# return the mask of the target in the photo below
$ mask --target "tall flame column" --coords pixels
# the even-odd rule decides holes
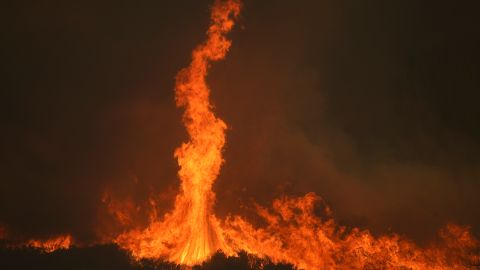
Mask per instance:
[[[181,145],[174,153],[180,167],[179,176],[182,181],[182,191],[184,203],[188,205],[187,220],[190,224],[189,229],[190,236],[185,243],[185,247],[178,256],[178,261],[183,261],[187,258],[201,258],[219,249],[228,249],[224,244],[220,231],[214,216],[211,211],[214,200],[214,194],[212,190],[212,185],[217,177],[223,161],[222,150],[225,143],[225,134],[226,124],[214,115],[209,99],[209,89],[205,80],[209,67],[210,61],[223,59],[229,48],[231,43],[225,38],[224,34],[230,31],[233,26],[232,16],[237,17],[241,5],[236,1],[223,2],[217,1],[212,11],[212,24],[209,29],[207,41],[194,50],[190,66],[180,71],[176,81],[176,98],[177,106],[184,107],[183,121],[190,137],[190,141]]]
[[[212,190],[212,186],[219,173],[220,168],[223,162],[222,152],[225,142],[225,134],[226,124],[213,113],[209,98],[210,92],[206,82],[206,76],[208,72],[210,63],[224,58],[229,49],[231,43],[224,35],[231,30],[240,11],[240,2],[236,0],[217,0],[212,8],[211,17],[211,24],[207,33],[207,40],[196,48],[192,54],[192,60],[189,66],[183,69],[177,74],[175,90],[177,106],[185,108],[183,120],[189,136],[189,141],[181,145],[174,153],[180,167],[178,174],[181,181],[181,188],[175,202],[175,208],[161,219],[153,218],[146,230],[133,230],[120,235],[114,242],[131,251],[133,256],[139,258],[163,258],[180,264],[193,265],[202,262],[218,250],[222,250],[226,255],[235,253],[225,242],[222,230],[212,211],[215,196]]]

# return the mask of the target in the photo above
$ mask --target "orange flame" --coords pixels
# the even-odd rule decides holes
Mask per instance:
[[[134,258],[164,259],[175,263],[191,266],[203,262],[216,252],[221,251],[227,255],[235,255],[242,251],[273,262],[290,263],[301,269],[309,270],[330,269],[366,269],[413,270],[480,269],[479,241],[472,236],[468,228],[450,224],[439,232],[440,242],[426,247],[421,247],[410,241],[395,234],[376,237],[366,230],[339,226],[333,219],[329,208],[314,192],[299,198],[283,198],[274,201],[271,210],[257,205],[257,213],[265,222],[265,226],[257,228],[240,216],[232,216],[223,221],[217,220],[212,209],[215,199],[212,186],[218,175],[223,162],[222,153],[227,125],[213,113],[209,97],[210,91],[206,83],[206,77],[211,62],[223,59],[232,44],[225,36],[232,28],[241,8],[240,0],[216,0],[212,10],[207,40],[193,51],[191,64],[177,74],[175,92],[177,106],[185,108],[183,118],[190,140],[176,149],[174,155],[180,167],[178,174],[181,181],[180,193],[176,196],[174,209],[161,218],[157,216],[155,200],[150,201],[152,208],[149,225],[144,230],[136,229],[121,234],[112,241],[130,251]],[[108,211],[121,226],[130,227],[134,222],[132,215],[139,211],[132,201],[116,202],[107,191],[102,197]],[[45,240],[28,240],[12,247],[32,247],[48,252],[70,248],[73,242],[71,235],[63,235]],[[0,240],[6,238],[8,233],[5,227],[0,226]],[[324,210],[323,217],[316,215],[315,211],[320,202]]]
[[[35,248],[40,249],[44,251],[49,253],[60,249],[67,249],[71,247],[72,243],[72,239],[70,235],[62,235],[60,236],[45,240],[29,240],[26,244],[26,246]]]
[[[176,198],[174,210],[164,216],[162,220],[158,220],[154,216],[150,225],[143,231],[136,230],[121,235],[114,241],[119,245],[130,250],[135,257],[158,258],[165,258],[173,262],[188,265],[192,265],[203,261],[217,251],[222,250],[230,255],[234,253],[225,243],[222,231],[216,218],[211,211],[215,198],[212,187],[223,162],[222,151],[225,141],[225,134],[226,124],[214,115],[209,98],[210,91],[206,83],[206,77],[210,62],[223,59],[232,43],[225,36],[232,28],[234,24],[233,20],[240,12],[240,3],[236,0],[221,1],[217,0],[212,8],[211,19],[207,40],[193,51],[191,64],[177,74],[175,90],[177,106],[185,108],[183,118],[190,140],[176,149],[175,153],[180,169],[178,174],[181,181],[181,188],[180,193]]]
[[[130,251],[134,258],[165,259],[169,261],[190,266],[201,263],[219,250],[228,255],[234,255],[243,250],[251,254],[277,262],[291,263],[301,269],[311,270],[326,269],[413,269],[417,270],[430,269],[471,269],[479,266],[478,242],[466,228],[450,224],[440,232],[441,243],[427,247],[419,247],[412,242],[395,234],[375,237],[368,231],[356,228],[350,229],[337,225],[331,217],[330,210],[324,203],[325,218],[321,218],[314,213],[315,206],[322,200],[311,192],[304,197],[295,199],[285,198],[274,201],[272,211],[262,207],[257,208],[258,215],[264,219],[267,225],[262,228],[256,228],[241,217],[237,216],[230,217],[221,222],[214,215],[212,209],[215,198],[212,187],[223,162],[222,151],[225,141],[226,124],[214,115],[209,98],[210,91],[205,81],[210,62],[223,59],[232,43],[224,37],[233,27],[234,21],[240,10],[240,3],[236,0],[217,0],[212,8],[211,21],[207,40],[193,51],[192,61],[188,67],[180,71],[176,78],[176,105],[185,108],[183,118],[190,140],[176,149],[175,153],[180,169],[178,174],[181,181],[180,193],[176,197],[174,210],[159,219],[154,211],[149,226],[143,230],[133,230],[122,234],[113,241],[120,246]],[[129,220],[127,216],[115,211],[118,220]]]
[[[267,226],[260,228],[255,228],[241,217],[237,216],[228,218],[225,224],[224,229],[229,241],[235,250],[242,250],[262,258],[268,258],[275,262],[285,262],[294,264],[298,268],[307,270],[328,269],[405,269],[420,270],[433,269],[437,270],[456,269],[475,269],[480,266],[480,257],[478,253],[479,242],[470,233],[468,228],[455,225],[449,225],[440,232],[441,243],[425,248],[418,247],[412,242],[397,235],[387,235],[376,238],[367,231],[354,228],[349,231],[345,227],[339,226],[332,220],[329,208],[324,205],[326,218],[322,219],[314,213],[315,206],[321,199],[313,193],[309,193],[305,197],[296,199],[284,198],[273,202],[273,212],[259,206],[257,212],[266,222]]]
[[[21,248],[28,247],[38,249],[48,253],[61,249],[67,249],[72,246],[73,242],[71,235],[67,234],[54,237],[45,240],[33,239],[18,241],[12,241],[12,239],[8,239],[12,236],[8,232],[7,228],[0,225],[0,240],[5,240],[5,246],[11,248]]]

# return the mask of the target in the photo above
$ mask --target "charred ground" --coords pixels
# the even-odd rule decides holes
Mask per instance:
[[[2,259],[0,262],[0,269],[6,270],[59,269],[82,270],[108,270],[112,269],[119,270],[181,270],[181,267],[171,263],[147,260],[134,263],[128,254],[114,245],[98,245],[96,246],[81,248],[74,248],[66,250],[60,250],[50,253],[46,253],[37,249],[27,248],[10,249],[4,248],[0,248],[0,255]],[[274,264],[264,260],[260,260],[252,257],[243,252],[237,257],[227,257],[221,253],[215,254],[211,259],[199,266],[195,266],[192,270],[218,270],[222,269],[235,270],[294,270],[294,266],[283,264]]]

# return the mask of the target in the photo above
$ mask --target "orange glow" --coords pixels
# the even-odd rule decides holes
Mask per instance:
[[[210,91],[205,81],[210,62],[224,58],[231,44],[224,36],[233,28],[234,20],[240,10],[240,3],[236,0],[217,1],[213,6],[207,40],[193,51],[191,64],[177,74],[175,92],[177,106],[185,108],[183,120],[190,139],[177,148],[174,155],[180,167],[178,174],[181,181],[180,193],[176,197],[174,209],[160,218],[154,210],[150,216],[150,223],[146,228],[128,231],[118,236],[114,241],[121,247],[130,251],[134,258],[161,259],[188,266],[198,264],[206,260],[215,252],[221,251],[227,255],[234,255],[243,250],[258,257],[278,262],[290,263],[301,269],[311,270],[326,269],[472,269],[479,265],[478,241],[472,236],[467,228],[449,224],[440,233],[440,242],[428,247],[421,247],[395,234],[374,237],[369,231],[356,228],[348,228],[337,225],[332,218],[330,208],[312,192],[301,198],[284,198],[274,201],[272,209],[257,206],[257,213],[267,224],[259,229],[240,216],[232,216],[222,221],[216,218],[212,210],[215,199],[212,187],[223,162],[222,151],[225,141],[226,124],[213,113],[209,97]],[[122,224],[131,224],[127,209],[113,205],[112,215]],[[317,205],[323,207],[323,217],[314,214]]]
[[[225,141],[225,134],[226,124],[213,113],[209,97],[210,91],[206,83],[206,77],[210,63],[224,58],[231,44],[224,35],[232,29],[234,23],[234,19],[240,12],[240,3],[235,0],[226,1],[216,1],[211,12],[211,24],[209,28],[207,40],[193,51],[191,64],[177,74],[175,90],[177,106],[184,108],[183,121],[187,130],[190,140],[177,148],[174,154],[180,167],[178,174],[181,181],[180,193],[176,197],[175,206],[172,212],[166,214],[162,219],[158,219],[153,213],[150,225],[144,230],[134,230],[120,235],[115,241],[118,245],[131,251],[134,257],[141,258],[163,258],[180,264],[191,265],[202,262],[218,250],[222,250],[228,254],[234,253],[225,243],[222,231],[216,218],[211,211],[215,198],[212,187],[223,162],[222,151]]]
[[[0,226],[0,240],[7,238],[7,229],[1,225]]]
[[[224,229],[230,244],[237,250],[242,250],[262,258],[268,258],[275,262],[284,262],[291,263],[301,269],[311,270],[324,269],[410,269],[414,270],[441,269],[476,269],[480,264],[480,257],[478,251],[478,241],[472,236],[467,228],[454,225],[448,225],[439,233],[441,242],[426,248],[421,248],[410,241],[394,234],[375,238],[370,232],[356,228],[350,229],[337,225],[331,217],[330,209],[324,204],[324,219],[314,214],[314,209],[322,200],[312,192],[303,197],[294,199],[286,198],[275,200],[271,211],[262,207],[258,207],[257,212],[268,224],[262,228],[255,228],[241,217],[237,216],[228,218],[225,223]]]
[[[44,251],[49,253],[60,249],[67,249],[71,247],[72,243],[72,239],[70,235],[64,235],[60,236],[45,240],[29,240],[26,244],[26,246],[35,248],[40,249]]]
[[[124,227],[130,226],[134,223],[132,218],[139,209],[139,207],[135,205],[132,200],[122,200],[122,201],[114,199],[109,191],[105,191],[103,194],[101,199],[103,204],[104,204],[109,215],[113,217],[117,223]]]
[[[256,206],[256,214],[261,218],[263,226],[256,226],[241,216],[230,216],[225,219],[218,219],[213,212],[215,197],[212,187],[219,174],[223,161],[222,153],[226,140],[227,124],[214,114],[206,79],[211,63],[223,59],[229,50],[232,42],[225,37],[232,29],[241,9],[240,0],[215,0],[211,10],[211,20],[206,40],[193,50],[190,64],[177,73],[175,88],[175,99],[177,107],[184,108],[183,120],[189,139],[176,149],[174,154],[179,166],[180,188],[175,200],[173,209],[162,216],[157,213],[157,200],[151,198],[147,207],[138,207],[133,199],[116,200],[108,190],[103,194],[101,199],[110,218],[107,222],[118,223],[122,233],[118,234],[117,227],[111,226],[103,232],[101,244],[112,242],[129,252],[135,260],[148,259],[163,260],[182,265],[181,269],[188,269],[207,260],[218,251],[232,257],[244,251],[261,260],[260,266],[265,261],[292,264],[299,269],[316,270],[384,269],[389,270],[457,270],[480,269],[480,243],[470,232],[468,227],[449,224],[439,231],[438,241],[426,246],[419,246],[412,241],[396,234],[375,236],[366,229],[344,227],[336,223],[328,205],[317,194],[309,193],[299,198],[284,197],[273,201],[272,207]],[[13,248],[28,247],[49,253],[61,249],[67,249],[74,245],[81,245],[80,237],[74,238],[69,234],[42,240],[10,237],[11,232],[0,225],[0,240]],[[144,219],[142,224],[137,221],[139,216],[144,217],[142,209],[150,214],[148,220]]]

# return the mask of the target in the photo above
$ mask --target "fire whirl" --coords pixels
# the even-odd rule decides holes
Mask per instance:
[[[228,254],[233,254],[233,250],[226,244],[223,231],[212,211],[215,196],[212,190],[212,186],[218,174],[223,161],[221,152],[225,143],[225,134],[226,124],[213,113],[209,97],[209,89],[206,83],[206,76],[208,72],[210,62],[219,60],[224,58],[231,44],[224,35],[232,29],[234,22],[234,18],[240,13],[240,2],[233,0],[227,1],[216,1],[212,9],[210,25],[207,40],[193,51],[191,64],[177,74],[175,92],[177,106],[185,108],[183,120],[190,138],[188,142],[181,145],[174,153],[180,167],[178,174],[181,181],[181,190],[176,199],[173,211],[165,215],[162,220],[153,220],[149,226],[144,231],[132,231],[121,235],[114,241],[120,246],[130,250],[136,258],[166,258],[170,261],[181,264],[190,265],[200,263],[217,251],[221,250]]]
[[[212,210],[215,198],[212,187],[223,162],[222,151],[225,141],[226,124],[213,113],[209,97],[210,90],[205,82],[210,62],[222,60],[228,51],[231,43],[225,36],[232,28],[241,8],[240,2],[236,0],[219,1],[213,5],[207,40],[193,51],[191,64],[177,74],[175,92],[177,106],[184,108],[183,122],[191,139],[176,149],[175,156],[180,167],[178,174],[181,181],[180,193],[176,197],[174,209],[160,218],[153,214],[149,226],[142,230],[133,230],[120,235],[113,241],[131,253],[134,258],[161,259],[188,266],[202,263],[218,250],[230,256],[243,250],[258,257],[278,262],[290,263],[301,269],[313,270],[324,269],[474,269],[480,266],[479,243],[470,233],[468,228],[455,225],[447,225],[439,234],[440,242],[428,247],[421,247],[395,234],[375,237],[368,231],[355,228],[350,229],[337,225],[331,217],[330,209],[312,192],[301,198],[284,198],[274,201],[272,209],[257,207],[257,213],[268,224],[262,228],[256,228],[240,216],[232,216],[223,221],[216,218]],[[316,215],[313,209],[321,203],[325,211],[323,218]]]
[[[212,189],[223,162],[222,152],[226,141],[225,135],[226,123],[214,114],[210,100],[210,90],[205,80],[211,63],[224,59],[232,43],[226,36],[232,29],[242,6],[239,0],[215,0],[211,10],[211,23],[207,32],[207,39],[193,50],[191,63],[177,74],[175,89],[176,105],[184,109],[183,122],[190,139],[176,149],[174,155],[178,162],[181,185],[172,210],[159,218],[155,206],[158,200],[150,199],[152,209],[148,226],[127,230],[138,225],[133,217],[139,208],[133,201],[115,201],[107,191],[102,197],[108,213],[116,220],[124,231],[120,234],[110,232],[97,243],[83,242],[73,234],[56,235],[50,238],[28,239],[18,236],[0,224],[0,246],[11,248],[32,248],[48,253],[77,246],[82,247],[98,244],[114,243],[131,254],[135,260],[149,259],[172,262],[187,267],[203,263],[218,251],[234,257],[243,251],[261,260],[253,262],[261,268],[264,261],[292,264],[299,269],[311,270],[328,269],[339,269],[440,270],[453,269],[457,270],[480,269],[480,244],[467,227],[449,224],[439,231],[438,241],[426,246],[421,246],[396,234],[375,236],[367,230],[341,226],[334,221],[330,208],[320,197],[311,192],[300,198],[283,197],[274,201],[272,207],[256,206],[256,213],[264,222],[262,227],[254,226],[242,216],[231,216],[224,219],[217,218],[213,211],[215,196]],[[324,213],[318,214],[320,208]]]

